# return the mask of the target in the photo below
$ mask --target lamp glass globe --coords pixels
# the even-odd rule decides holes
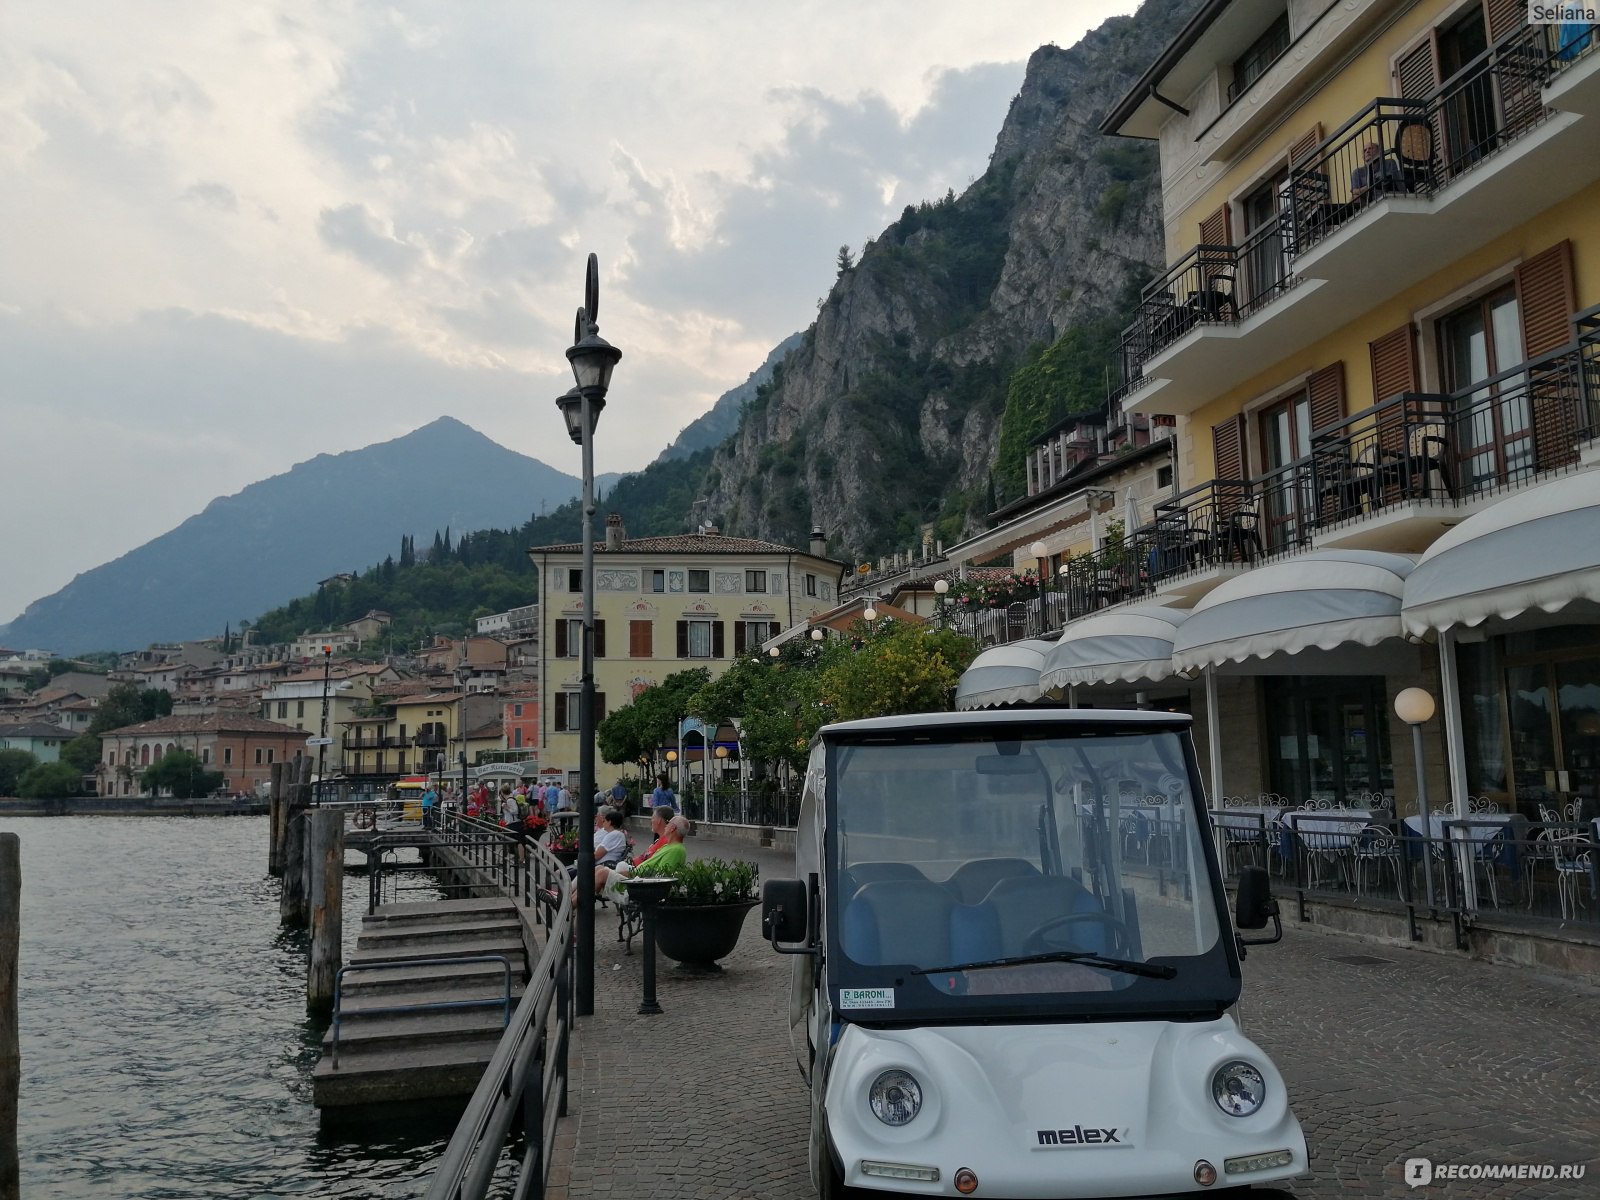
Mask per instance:
[[[1396,715],[1407,724],[1419,725],[1431,720],[1435,712],[1435,700],[1429,692],[1421,688],[1413,687],[1404,689],[1396,696],[1394,704]]]
[[[878,614],[874,606],[868,605],[863,612],[864,619],[869,622],[876,620]]]

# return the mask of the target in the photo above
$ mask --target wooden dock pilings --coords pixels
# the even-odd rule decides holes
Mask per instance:
[[[320,1013],[332,1012],[335,996],[335,984],[342,961],[342,898],[344,865],[343,810],[318,808],[299,817],[308,831],[306,846],[306,895],[311,935],[307,982],[307,1005],[309,1011]]]
[[[20,922],[20,839],[16,833],[0,833],[0,1200],[18,1200],[20,1193],[19,1161],[17,1127],[20,1078],[20,1061],[18,1015],[18,957]]]

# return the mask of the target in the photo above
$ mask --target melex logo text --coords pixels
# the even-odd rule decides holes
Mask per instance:
[[[1070,1128],[1037,1130],[1038,1145],[1082,1146],[1122,1144],[1122,1137],[1128,1133],[1127,1129],[1090,1127],[1086,1129],[1079,1124]]]
[[[1529,24],[1553,24],[1565,22],[1600,22],[1600,3],[1576,2],[1569,0],[1529,0],[1528,9]]]

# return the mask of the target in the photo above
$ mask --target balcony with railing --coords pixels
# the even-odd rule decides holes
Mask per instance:
[[[1543,92],[1544,103],[1564,111],[1588,117],[1600,116],[1600,28],[1584,22],[1565,22],[1559,25],[1545,27],[1549,50],[1549,78]]]
[[[1263,365],[1304,348],[1380,303],[1445,268],[1469,250],[1525,224],[1531,216],[1600,179],[1600,118],[1584,122],[1568,102],[1554,108],[1550,98],[1565,95],[1575,104],[1578,88],[1562,93],[1552,81],[1593,70],[1600,33],[1562,43],[1548,26],[1525,26],[1504,36],[1423,99],[1374,98],[1296,165],[1279,191],[1278,215],[1237,246],[1197,246],[1146,289],[1133,325],[1123,335],[1124,378],[1135,380],[1128,410],[1183,415],[1259,372]]]

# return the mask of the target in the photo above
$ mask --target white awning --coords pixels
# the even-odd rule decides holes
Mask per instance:
[[[1324,550],[1304,554],[1240,574],[1215,588],[1198,602],[1176,634],[1173,657],[1176,670],[1185,671],[1316,648],[1331,650],[1351,643],[1368,646],[1402,635],[1400,612],[1402,589],[1417,560],[1407,555],[1363,550]]]
[[[1416,634],[1458,626],[1475,627],[1490,618],[1512,618],[1533,608],[1553,613],[1578,600],[1600,601],[1600,471],[1590,470],[1528,488],[1468,518],[1430,545],[1406,583],[1402,618],[1406,631]]]
[[[1046,652],[1053,646],[1053,642],[1031,639],[989,648],[977,656],[958,681],[954,705],[959,710],[965,710],[1036,701],[1040,698],[1039,676]]]
[[[1047,692],[1079,685],[1157,681],[1176,674],[1171,658],[1178,628],[1190,614],[1188,610],[1152,604],[1131,607],[1091,616],[1069,624],[1046,657],[1040,675],[1040,689]]]

